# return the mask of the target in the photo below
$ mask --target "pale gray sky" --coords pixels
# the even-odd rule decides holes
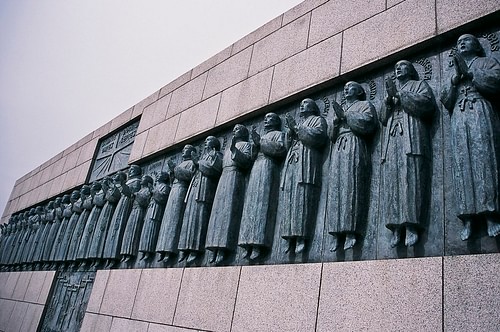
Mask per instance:
[[[16,180],[166,84],[267,22],[303,1],[300,0],[153,0],[141,1],[117,0],[0,0],[0,169],[3,177],[0,189],[0,213],[3,210]]]

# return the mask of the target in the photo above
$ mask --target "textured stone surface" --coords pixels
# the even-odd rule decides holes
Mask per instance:
[[[252,331],[314,331],[315,327],[321,272],[321,264],[291,264],[285,265],[242,267],[233,322],[231,331],[248,331],[250,326]]]
[[[148,328],[147,332],[191,332],[195,330],[178,327],[151,323],[150,323]]]
[[[8,272],[8,277],[5,283],[5,287],[3,291],[2,292],[2,297],[6,299],[12,299],[17,282],[21,274],[21,272]]]
[[[480,0],[474,1],[452,0],[436,0],[437,22],[437,27],[438,33],[446,32],[447,31],[485,15],[500,10],[500,2],[497,0]]]
[[[110,127],[110,131],[113,131],[126,123],[131,119],[133,111],[133,106],[116,117],[112,119]]]
[[[94,154],[98,141],[98,139],[94,139],[82,146],[81,151],[78,158],[77,164],[81,164],[89,160],[91,160]]]
[[[24,318],[26,315],[28,307],[28,303],[24,302],[16,302],[13,310],[10,316],[7,326],[6,331],[13,332],[19,332]]]
[[[179,291],[182,274],[182,269],[145,269],[142,272],[136,296],[131,318],[134,319],[165,324],[172,324]]]
[[[150,129],[143,149],[142,156],[146,156],[159,151],[160,150],[173,143],[175,135],[181,115],[177,115],[164,121]]]
[[[442,327],[442,257],[429,258],[407,259],[337,263],[325,263],[323,267],[317,326],[317,331],[331,331],[333,325],[339,330],[366,331],[440,331]]]
[[[168,94],[155,102],[144,108],[144,110],[140,120],[139,126],[136,133],[140,133],[164,121],[165,120],[168,108],[172,95]]]
[[[238,280],[241,267],[211,267],[209,268],[186,268],[183,275],[179,297],[174,319],[174,325],[184,327],[214,331],[229,331],[231,326],[231,321],[235,303]]]
[[[24,296],[24,301],[35,303],[38,303],[38,300],[44,284],[47,273],[46,271],[34,271],[29,282],[26,292]]]
[[[225,89],[247,78],[248,71],[251,57],[252,57],[252,48],[250,47],[234,55],[229,58],[208,71],[208,75],[205,88],[203,94],[203,98],[205,99],[212,96]]]
[[[138,160],[142,157],[142,155],[147,139],[149,132],[149,130],[148,130],[136,135],[129,158],[129,163],[132,163]]]
[[[114,317],[94,314],[87,312],[84,317],[80,331],[81,332],[107,332],[110,330],[113,318]]]
[[[131,315],[137,288],[141,273],[141,270],[137,269],[131,270],[114,270],[110,271],[109,279],[104,294],[100,309],[100,313],[115,316],[129,318]]]
[[[21,326],[20,329],[21,332],[27,331],[36,331],[38,326],[40,322],[44,307],[43,305],[33,304],[29,304]]]
[[[208,73],[205,73],[193,79],[184,85],[180,87],[172,92],[172,96],[167,114],[167,119],[198,103],[201,101]]]
[[[181,113],[177,131],[175,137],[175,141],[177,142],[211,128],[214,126],[221,97],[220,93],[187,110]]]
[[[262,71],[279,62],[305,49],[307,44],[308,31],[310,18],[310,14],[303,15],[304,16],[285,26],[254,44],[249,74],[251,76],[258,72]]]
[[[328,1],[329,0],[307,0],[309,1],[304,1],[300,3],[283,14],[283,20],[282,25],[285,25],[293,21],[308,12]]]
[[[191,73],[191,78],[194,78],[207,71],[220,63],[225,60],[229,58],[231,54],[232,46],[229,46],[215,55],[211,57],[194,68],[193,69]]]
[[[376,0],[372,1],[360,0],[352,0],[347,3],[342,1],[330,1],[320,6],[312,11],[311,22],[308,45],[313,45],[320,41],[335,35],[349,27],[358,23],[385,10],[385,0]]]
[[[94,133],[93,138],[98,138],[102,137],[106,135],[110,132],[111,122],[111,121],[107,123],[95,130]]]
[[[338,76],[340,65],[341,35],[337,35],[317,44],[310,48],[276,65],[272,85],[270,99],[270,104],[292,94],[332,78]]]
[[[496,278],[499,274],[500,268],[500,254],[487,254],[485,255],[469,255],[444,257],[444,270],[443,274],[444,284],[444,323],[445,331],[498,331],[500,324],[500,286]]]
[[[132,118],[134,118],[142,113],[145,107],[149,105],[158,99],[159,97],[160,90],[158,90],[141,101],[134,106],[133,109]]]
[[[55,271],[47,271],[46,274],[43,285],[40,292],[38,299],[38,304],[43,304],[45,305],[47,301],[47,298],[51,289],[52,285],[55,275]]]
[[[223,92],[219,110],[217,116],[216,125],[224,123],[231,119],[235,118],[249,112],[257,109],[266,105],[268,101],[273,71],[273,67],[269,69],[259,73],[232,87]]]
[[[148,327],[148,323],[146,322],[139,321],[114,317],[112,323],[111,327],[110,332],[121,332],[125,331],[130,332],[143,332],[147,331]]]
[[[387,4],[387,8],[389,8],[406,0],[386,0]]]
[[[98,270],[92,288],[91,297],[90,295],[89,301],[86,308],[87,312],[91,312],[98,313],[100,309],[103,298],[110,273],[110,270]]]
[[[159,98],[161,98],[181,86],[188,82],[191,78],[192,74],[192,70],[189,70],[189,71],[183,74],[166,85],[162,88],[161,89],[159,94]]]
[[[5,299],[0,299],[0,331],[7,331],[7,329],[9,322],[10,317],[13,311],[16,304],[16,301],[9,300]]]
[[[6,287],[10,272],[1,272],[0,275],[0,298],[6,298],[5,294],[6,292]]]
[[[399,50],[403,49],[430,38],[435,34],[435,0],[408,0],[383,12],[344,31],[343,36],[343,42],[341,72],[343,74],[375,60],[380,59]]]
[[[239,40],[233,44],[232,49],[232,54],[235,54],[239,52],[258,41],[268,35],[281,28],[282,16],[280,15],[265,24]]]

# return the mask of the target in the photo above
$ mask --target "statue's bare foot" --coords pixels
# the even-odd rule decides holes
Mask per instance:
[[[165,254],[166,253],[161,252],[159,254],[158,252],[158,257],[159,257],[157,261],[158,262],[160,262],[164,260]]]
[[[489,217],[487,220],[487,225],[488,235],[491,237],[495,237],[499,235],[500,235],[500,223],[494,220],[491,220]]]
[[[258,246],[254,246],[256,247],[253,247],[251,257],[250,255],[250,260],[254,260],[258,258],[259,257],[260,257],[261,252],[259,247]]]
[[[419,238],[418,232],[414,229],[414,227],[409,226],[406,228],[406,232],[405,245],[409,247],[413,246],[418,242]]]
[[[179,257],[178,261],[179,263],[183,261],[187,258],[188,254],[187,251],[180,251]],[[188,255],[191,256],[191,254]]]
[[[401,237],[400,229],[399,228],[395,228],[393,232],[392,237],[390,243],[391,247],[394,248],[400,243]]]
[[[468,240],[470,238],[471,232],[471,221],[469,220],[463,222],[463,228],[460,234],[461,240],[464,241]]]
[[[187,259],[187,263],[190,264],[194,262],[197,258],[197,253],[195,252],[191,252],[188,257]]]
[[[252,247],[253,246],[249,245],[245,247],[245,256],[242,258],[249,258],[251,256],[252,252]]]
[[[330,252],[334,252],[338,249],[339,245],[338,236],[336,234],[332,234],[332,238],[331,242],[332,244],[330,248]]]
[[[224,250],[219,249],[218,251],[217,249],[217,254],[215,262],[215,264],[219,264],[224,260],[225,256]]]
[[[210,263],[214,263],[216,261],[217,255],[217,250],[215,249],[212,251],[210,251],[209,262]]]
[[[303,252],[305,248],[305,240],[301,238],[298,238],[296,242],[296,246],[295,251],[296,254],[299,254]]]
[[[356,238],[355,234],[350,233],[346,235],[346,239],[344,245],[344,250],[347,250],[353,248],[356,243]]]

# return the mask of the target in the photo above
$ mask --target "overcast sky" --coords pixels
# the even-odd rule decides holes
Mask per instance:
[[[298,4],[302,0],[154,0],[140,1],[118,0],[0,0],[0,167],[3,177],[0,189],[0,210],[2,214],[15,181],[19,178],[171,81],[272,19]]]

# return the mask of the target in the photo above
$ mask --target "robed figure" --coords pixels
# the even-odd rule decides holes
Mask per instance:
[[[245,191],[245,181],[246,171],[252,164],[252,154],[248,130],[244,125],[237,124],[234,128],[230,146],[226,149],[223,159],[223,168],[221,176],[218,183],[208,227],[206,242],[206,249],[210,251],[211,256],[209,262],[219,264],[224,260],[228,252],[234,250],[238,237],[238,232],[241,216]]]
[[[332,244],[331,251],[337,250],[343,240],[343,250],[351,249],[360,237],[358,224],[366,208],[366,193],[369,189],[368,178],[371,160],[367,142],[369,135],[373,133],[377,126],[377,115],[374,107],[366,98],[366,94],[362,86],[356,82],[348,82],[344,87],[345,103],[342,107],[334,101],[333,130],[332,134],[331,159],[328,173],[324,176],[328,178],[327,200],[325,213],[328,226],[328,233],[332,235]]]
[[[428,181],[428,167],[430,155],[429,128],[435,109],[435,104],[432,91],[426,81],[419,80],[418,74],[411,62],[403,60],[396,63],[395,68],[396,84],[390,77],[386,81],[387,95],[382,106],[380,120],[385,129],[382,155],[381,204],[381,215],[385,222],[387,228],[392,231],[391,247],[396,247],[405,235],[405,246],[412,246],[416,244],[422,231],[422,214],[425,208],[423,204]]]
[[[499,186],[500,184],[498,162],[499,162],[500,128],[498,95],[500,94],[500,64],[494,57],[484,57],[484,51],[476,37],[467,34],[459,37],[457,44],[458,53],[454,57],[455,73],[448,84],[446,84],[441,95],[441,100],[450,113],[451,119],[451,138],[453,182],[456,196],[458,218],[463,221],[463,229],[461,233],[461,240],[467,240],[471,234],[471,223],[486,219],[488,236],[494,237],[500,234]]]
[[[206,232],[215,193],[222,170],[222,154],[220,151],[220,142],[215,136],[208,136],[205,141],[205,148],[204,152],[199,160],[193,159],[196,166],[197,170],[190,183],[186,197],[186,206],[179,238],[178,250],[180,251],[179,262],[187,258],[188,263],[193,263],[205,248],[205,240]]]
[[[285,134],[281,130],[281,119],[276,113],[267,113],[264,118],[264,127],[265,133],[261,136],[253,129],[251,133],[252,155],[256,157],[251,170],[244,202],[239,235],[238,245],[246,250],[245,257],[254,260],[261,256],[264,250],[271,247],[271,238],[276,216],[277,198],[279,183],[279,174],[281,163],[287,152],[285,144]]]
[[[306,241],[310,239],[313,225],[316,215],[318,193],[321,185],[322,151],[327,139],[327,122],[320,114],[319,108],[314,100],[308,98],[303,100],[300,105],[300,116],[303,120],[298,124],[290,114],[286,115],[287,124],[286,139],[288,150],[284,165],[280,187],[283,205],[279,211],[281,219],[280,228],[281,237],[287,241],[286,253],[291,252],[295,246],[295,254],[302,253],[306,246]]]

